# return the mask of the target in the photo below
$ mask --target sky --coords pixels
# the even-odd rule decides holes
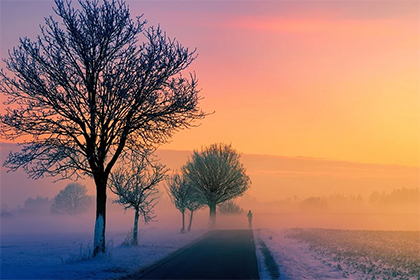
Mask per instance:
[[[187,150],[220,141],[230,143],[244,153],[290,156],[300,156],[373,163],[419,166],[419,111],[419,79],[420,75],[419,38],[420,11],[418,2],[346,1],[307,2],[303,1],[253,1],[201,2],[175,2],[152,5],[132,5],[133,10],[142,10],[151,23],[159,22],[165,30],[189,46],[196,46],[199,54],[196,63],[191,66],[197,73],[201,83],[204,109],[216,112],[203,121],[200,128],[177,134],[168,148]],[[179,8],[179,3],[188,3]]]
[[[169,143],[162,146],[160,154],[170,168],[179,168],[186,160],[191,151],[217,142],[231,143],[235,149],[244,154],[243,159],[253,184],[249,194],[264,202],[294,196],[326,195],[336,192],[363,194],[365,199],[373,191],[390,191],[394,188],[418,187],[420,183],[419,162],[420,148],[420,2],[416,1],[216,1],[140,1],[128,0],[132,17],[143,14],[149,26],[159,24],[169,37],[175,38],[184,46],[197,49],[198,57],[187,70],[196,73],[201,91],[201,107],[210,114],[193,128],[176,133]],[[17,45],[20,36],[35,39],[45,16],[53,15],[54,0],[0,0],[0,57],[6,59],[8,50]],[[1,171],[2,201],[13,201],[12,205],[22,204],[28,196],[42,195],[52,197],[66,184],[48,188],[42,187],[52,181],[27,181],[22,173],[6,173],[2,166]],[[0,159],[2,162],[10,147],[3,142]],[[24,191],[28,194],[17,199],[15,195]],[[94,194],[93,184],[89,183],[89,191]],[[21,184],[16,190],[16,181]]]
[[[420,126],[420,5],[418,1],[174,1],[128,1],[132,17],[143,14],[149,25],[160,25],[168,35],[191,49],[197,48],[198,57],[188,70],[197,74],[202,98],[201,107],[208,113],[215,112],[201,121],[199,127],[177,133],[169,144],[164,145],[161,149],[191,150],[219,142],[230,143],[242,153],[284,156],[300,156],[367,163],[419,166]],[[4,1],[0,3],[1,13],[1,58],[7,57],[7,50],[18,44],[18,38],[25,36],[34,39],[38,33],[44,17],[52,14],[53,0]]]

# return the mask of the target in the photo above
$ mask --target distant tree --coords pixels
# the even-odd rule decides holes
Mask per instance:
[[[91,197],[87,195],[87,187],[78,183],[70,183],[62,190],[59,193],[54,199],[52,204],[51,209],[53,213],[75,215],[87,212],[92,206],[93,201]]]
[[[363,199],[361,194],[356,195],[358,196],[352,195],[347,195],[339,194],[336,193],[331,195],[326,198],[329,204],[337,206],[349,205],[356,204],[354,205],[359,205],[363,204]]]
[[[378,203],[379,200],[381,196],[379,192],[375,191],[373,192],[372,193],[369,198],[369,203],[372,204]],[[382,196],[385,195],[384,191],[382,195]]]
[[[241,207],[231,200],[229,200],[218,205],[218,210],[220,214],[227,215],[240,215],[245,213],[244,211]]]
[[[369,199],[369,203],[379,205],[399,205],[420,204],[420,188],[403,188],[401,189],[394,189],[389,193],[384,192],[380,193],[376,191],[372,193]]]
[[[125,209],[133,208],[135,212],[133,234],[133,241],[132,245],[137,246],[138,244],[138,224],[139,216],[142,216],[146,224],[155,218],[154,212],[154,208],[157,203],[158,195],[159,192],[157,188],[158,183],[162,181],[165,177],[167,170],[165,166],[150,158],[151,154],[147,152],[138,158],[133,158],[130,167],[119,167],[116,171],[111,173],[109,187],[112,192],[118,195],[118,199],[113,202],[123,205]]]
[[[13,215],[9,210],[9,208],[7,204],[2,202],[1,207],[0,217],[5,218],[9,218],[13,217]]]
[[[300,202],[300,205],[301,209],[307,210],[310,211],[323,211],[327,209],[328,205],[327,201],[325,198],[317,197],[310,197]]]
[[[70,0],[55,0],[55,14],[60,18],[60,22],[48,16],[36,41],[21,37],[19,46],[13,49],[5,61],[6,70],[0,70],[0,90],[7,98],[5,113],[0,116],[0,136],[10,141],[22,141],[22,151],[9,154],[4,165],[14,171],[22,167],[34,180],[46,175],[70,178],[87,175],[93,178],[96,186],[96,216],[93,255],[105,251],[106,201],[107,180],[117,160],[124,160],[130,153],[164,143],[178,130],[190,127],[194,120],[203,118],[205,114],[198,108],[199,92],[195,75],[185,77],[180,74],[196,59],[195,50],[191,51],[166,35],[159,27],[145,27],[147,21],[131,20],[128,7],[123,0],[105,0],[101,1],[79,0],[80,9],[73,8]]]
[[[198,210],[204,206],[204,204],[200,200],[197,193],[195,187],[191,188],[190,192],[188,196],[187,205],[186,207],[189,211],[190,216],[187,231],[190,232],[192,227],[193,218],[194,212]]]
[[[181,213],[182,217],[182,222],[181,233],[185,233],[185,210],[188,209],[190,218],[187,230],[189,232],[191,231],[194,214],[194,212],[203,207],[204,205],[200,199],[197,191],[192,182],[187,179],[182,175],[176,174],[168,178],[167,183],[167,192],[172,202],[175,206]]]
[[[185,211],[187,208],[190,193],[191,193],[192,186],[182,175],[177,174],[170,176],[167,180],[167,188],[166,186],[167,193],[175,207],[181,212],[182,221],[182,225],[180,230],[181,234],[185,232]]]
[[[246,175],[246,171],[243,165],[240,161],[240,154],[229,145],[221,144],[214,144],[200,151],[195,151],[185,166],[182,167],[183,174],[194,186],[198,195],[199,202],[209,206],[210,212],[210,227],[215,227],[216,223],[216,206],[221,203],[242,195],[250,187],[250,178]]]
[[[26,215],[26,214],[33,215],[46,214],[50,214],[51,212],[51,206],[53,202],[53,200],[48,198],[48,197],[37,196],[36,198],[32,198],[30,197],[26,200],[25,201],[23,207],[18,211],[20,212]]]

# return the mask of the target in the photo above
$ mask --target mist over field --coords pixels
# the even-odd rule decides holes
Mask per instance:
[[[242,160],[252,181],[251,188],[242,196],[234,201],[245,211],[244,215],[217,215],[217,227],[222,228],[247,228],[246,212],[251,209],[254,214],[254,228],[265,228],[319,227],[324,228],[384,230],[420,230],[420,207],[418,191],[419,181],[419,170],[413,167],[362,164],[307,158],[296,158],[243,154]],[[49,207],[53,199],[70,181],[59,181],[54,183],[52,177],[35,180],[27,179],[27,175],[22,170],[7,173],[3,166],[1,172],[1,217],[2,234],[36,232],[55,232],[59,233],[74,232],[93,232],[94,206],[87,213],[73,216],[67,215],[52,214]],[[147,225],[140,223],[140,229],[155,227],[176,229],[180,228],[181,216],[170,201],[164,187],[164,182],[159,185],[160,199],[155,209],[156,219]],[[134,212],[130,209],[124,211],[123,207],[111,202],[117,197],[108,191],[107,222],[107,231],[129,231],[133,226]],[[166,166],[171,169],[170,173],[179,169],[187,160],[191,152],[183,151],[159,150],[156,154]],[[208,227],[208,208],[206,207],[196,212],[192,229],[204,229]],[[88,195],[94,196],[95,192],[92,180],[88,178],[77,182],[87,186]],[[1,148],[1,158],[2,162],[10,150],[15,149],[14,145],[2,143]],[[24,202],[30,198],[36,199],[45,201],[43,206],[29,207]]]

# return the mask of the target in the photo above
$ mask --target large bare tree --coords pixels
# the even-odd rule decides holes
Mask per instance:
[[[195,74],[180,75],[196,58],[195,51],[184,47],[174,39],[169,39],[159,27],[146,27],[146,22],[139,17],[131,19],[128,7],[123,0],[79,0],[80,8],[75,10],[69,0],[55,0],[55,13],[60,22],[52,16],[45,19],[45,25],[41,27],[41,33],[35,41],[25,38],[20,38],[20,44],[11,51],[5,61],[7,69],[0,72],[0,90],[7,96],[6,113],[0,116],[0,129],[1,137],[22,143],[22,150],[9,155],[4,165],[14,171],[21,167],[33,178],[60,175],[62,179],[87,175],[93,177],[96,187],[96,214],[94,248],[94,255],[105,250],[106,194],[108,177],[117,160],[125,160],[131,152],[145,149],[166,142],[177,130],[190,127],[193,121],[206,116],[198,107],[199,98]]]
[[[241,195],[249,188],[251,182],[242,163],[240,161],[240,154],[229,145],[221,144],[214,144],[199,151],[194,151],[192,156],[189,159],[186,165],[182,167],[183,174],[194,186],[198,195],[198,199],[204,204],[209,205],[210,227],[215,227],[216,223],[216,205],[232,199]]]
[[[159,192],[157,186],[165,177],[167,170],[164,165],[160,164],[158,161],[151,158],[152,154],[145,152],[142,156],[133,158],[131,165],[129,168],[121,166],[110,174],[110,182],[109,187],[112,192],[118,195],[118,198],[113,202],[123,205],[125,209],[133,208],[135,212],[132,245],[137,246],[138,244],[138,222],[140,214],[146,224],[155,218],[154,212],[154,208],[157,203],[158,195]]]

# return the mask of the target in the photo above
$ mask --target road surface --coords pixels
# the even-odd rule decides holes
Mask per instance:
[[[173,258],[169,258],[165,260],[155,268],[142,275],[140,279],[259,279],[255,247],[251,230],[216,230],[208,233],[204,238],[194,245]]]

